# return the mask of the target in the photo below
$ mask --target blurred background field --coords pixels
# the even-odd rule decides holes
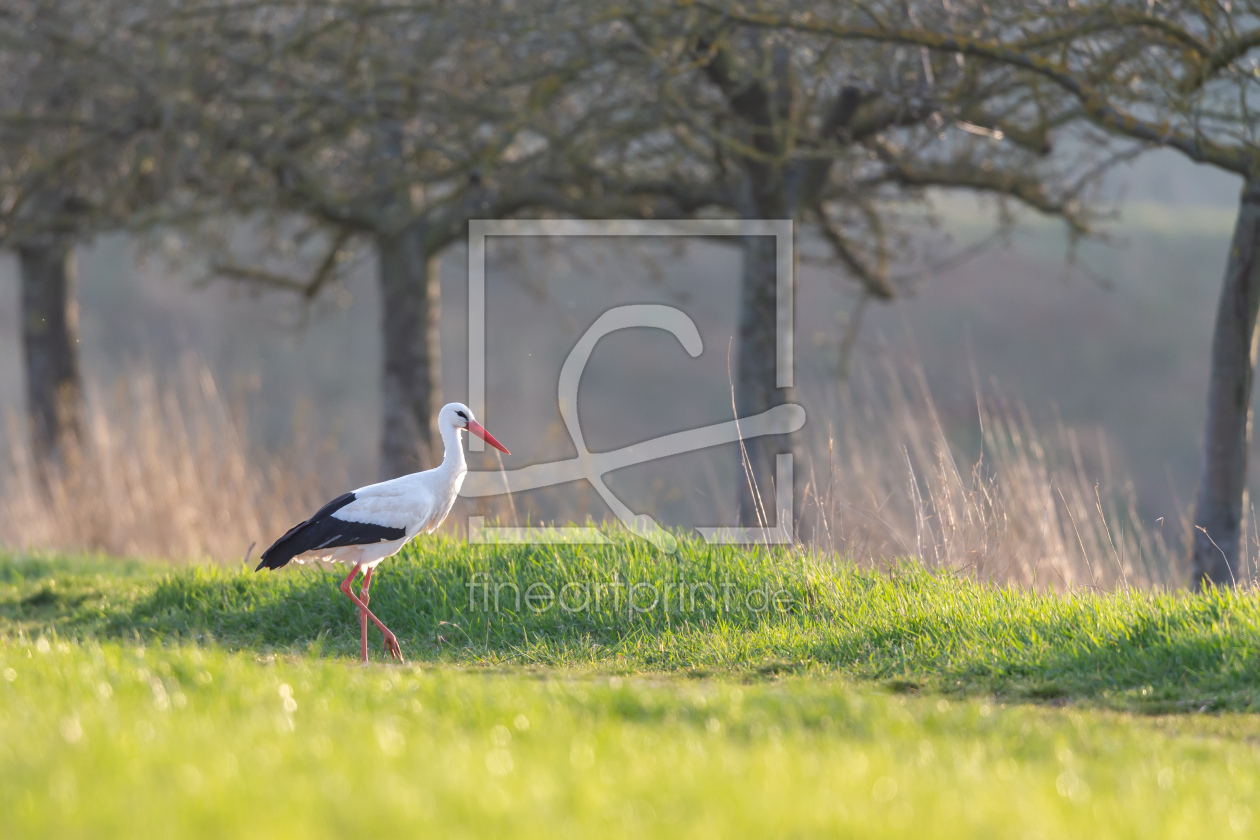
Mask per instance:
[[[851,354],[842,346],[855,303],[833,266],[812,264],[810,239],[803,235],[797,303],[798,398],[807,408],[805,471],[811,495],[798,514],[807,539],[865,562],[902,554],[1027,584],[1042,567],[1041,583],[1183,583],[1187,508],[1195,487],[1211,318],[1237,197],[1235,180],[1157,152],[1112,176],[1118,214],[1109,237],[1071,253],[1059,227],[1027,215],[1008,241],[923,281],[911,297],[867,306]],[[306,310],[285,295],[251,293],[223,282],[203,287],[160,234],[139,240],[107,235],[76,252],[82,357],[92,411],[86,469],[66,481],[51,511],[35,491],[23,454],[15,266],[0,265],[0,402],[8,413],[0,540],[10,545],[107,550],[118,554],[233,559],[260,548],[329,495],[375,480],[380,420],[378,302],[371,255]],[[582,380],[580,413],[591,448],[606,449],[731,416],[729,349],[735,322],[739,251],[714,243],[585,243],[578,248],[511,241],[492,247],[488,256],[489,424],[515,452],[514,466],[573,454],[555,407],[555,378],[567,350],[601,311],[620,302],[662,302],[684,308],[700,326],[706,352],[691,362],[669,337],[642,330],[602,341]],[[670,524],[732,524],[742,469],[737,448],[724,447],[619,471],[608,482],[631,507]],[[485,504],[459,502],[447,528],[459,530],[467,513],[487,513],[503,521],[604,520],[603,503],[581,483]],[[442,395],[462,400],[466,387],[466,249],[456,246],[442,261]],[[953,199],[941,216],[955,245],[975,240],[987,230],[970,223],[970,199]],[[991,418],[988,462],[983,457],[981,411]]]

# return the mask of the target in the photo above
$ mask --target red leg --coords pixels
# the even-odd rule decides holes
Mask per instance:
[[[361,640],[362,662],[368,662],[368,620],[365,611],[361,608],[360,613]],[[369,588],[372,576],[373,569],[368,569],[365,574],[362,586],[359,595],[362,602],[365,606],[370,603]]]
[[[386,651],[394,658],[403,661],[400,646],[394,634],[370,611],[365,603],[357,597],[351,589],[350,584],[362,564],[355,564],[350,573],[343,581],[340,587],[341,591],[355,603],[361,610],[381,631],[384,637]]]
[[[367,642],[367,620],[365,602],[358,602],[361,631],[361,660],[365,665],[369,660]],[[351,570],[349,574],[343,581],[340,588],[353,600],[355,599],[349,586],[358,572],[360,566],[356,564]]]

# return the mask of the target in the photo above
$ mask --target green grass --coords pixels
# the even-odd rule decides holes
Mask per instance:
[[[861,572],[794,554],[716,549],[687,541],[669,558],[636,541],[598,547],[471,546],[435,539],[382,566],[371,605],[397,633],[410,663],[385,666],[374,633],[374,667],[357,667],[357,622],[332,573],[307,568],[277,573],[136,563],[115,567],[107,558],[0,558],[0,810],[8,837],[207,836],[743,836],[1120,837],[1251,836],[1260,824],[1253,802],[1260,788],[1260,598],[1252,592],[1039,595],[992,587],[906,565],[887,573]],[[567,595],[565,604],[516,604],[507,584]],[[581,610],[580,586],[593,596]]]
[[[1255,591],[1163,594],[1136,591],[1058,596],[994,587],[908,565],[885,573],[859,571],[793,553],[747,551],[683,542],[676,556],[657,555],[645,542],[622,542],[606,547],[475,546],[433,539],[382,565],[373,588],[372,609],[397,633],[410,660],[466,665],[522,664],[628,673],[639,671],[742,675],[802,672],[824,674],[949,695],[987,694],[1003,699],[1073,700],[1142,712],[1260,710],[1260,596]],[[304,566],[273,573],[211,567],[128,567],[128,575],[108,575],[92,565],[84,575],[11,559],[0,563],[0,631],[2,635],[216,644],[227,648],[346,657],[357,652],[357,619],[352,604],[336,590],[341,574]],[[373,631],[373,655],[380,657],[379,636]]]
[[[792,677],[778,681],[674,680],[648,676],[604,677],[563,672],[469,672],[447,667],[355,668],[338,659],[260,656],[190,647],[8,642],[0,646],[0,807],[9,837],[343,837],[347,836],[692,837],[774,836],[1093,837],[1244,836],[1255,828],[1254,802],[1260,791],[1260,727],[1251,715],[1139,720],[1122,714],[893,695],[830,678]]]

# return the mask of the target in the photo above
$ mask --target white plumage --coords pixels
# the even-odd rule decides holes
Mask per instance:
[[[353,567],[340,589],[359,606],[363,661],[367,661],[367,620],[373,621],[384,634],[386,650],[395,658],[402,659],[396,637],[367,608],[372,571],[379,563],[401,550],[416,534],[433,532],[448,515],[468,470],[459,433],[466,429],[507,454],[507,450],[475,420],[470,409],[461,403],[449,403],[440,410],[437,423],[444,445],[444,459],[437,468],[363,487],[332,500],[309,519],[291,529],[264,552],[258,568],[279,568],[291,561],[326,560],[349,563]],[[358,598],[349,585],[362,568],[366,575]]]

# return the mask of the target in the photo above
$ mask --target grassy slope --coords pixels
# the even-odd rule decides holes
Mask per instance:
[[[1125,837],[1248,836],[1260,821],[1260,716],[1243,713],[1260,705],[1256,659],[1260,606],[1255,595],[1045,597],[988,588],[907,568],[888,576],[685,544],[678,558],[657,558],[635,542],[597,550],[492,548],[433,541],[386,566],[371,603],[399,635],[412,665],[354,668],[355,622],[331,575],[311,569],[271,575],[192,567],[173,571],[133,564],[115,574],[106,560],[0,561],[0,812],[18,837],[141,836],[339,837],[344,836],[742,836]],[[727,600],[632,615],[605,594],[599,609],[496,612],[470,608],[467,581],[477,571],[524,590],[530,583],[604,582],[711,583]],[[789,610],[750,610],[749,594],[769,588]],[[1134,716],[1133,711],[1224,709],[1216,715]]]
[[[1260,598],[1254,593],[1219,592],[1197,597],[1137,592],[1061,597],[994,588],[907,567],[886,575],[823,564],[795,555],[770,556],[683,542],[676,557],[661,557],[641,542],[600,547],[486,547],[432,540],[385,564],[374,586],[372,608],[398,635],[409,658],[465,664],[536,664],[627,672],[643,670],[727,673],[816,671],[948,694],[986,693],[1006,699],[1086,699],[1103,706],[1152,712],[1187,710],[1260,711]],[[351,655],[357,646],[357,621],[348,601],[336,591],[338,574],[305,567],[271,574],[198,567],[156,573],[132,568],[130,576],[71,574],[9,561],[0,565],[0,635],[55,633],[63,637],[215,642],[230,648]],[[589,595],[588,608],[573,611],[553,602],[542,612],[516,603],[510,583],[520,592],[565,592],[565,605],[578,606]],[[658,605],[646,613],[630,611],[626,592],[632,585],[640,606]],[[490,586],[468,587],[473,578]]]

